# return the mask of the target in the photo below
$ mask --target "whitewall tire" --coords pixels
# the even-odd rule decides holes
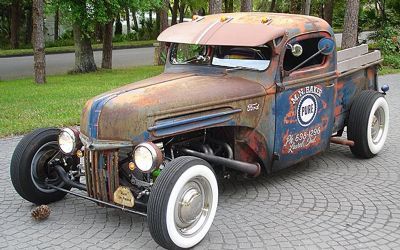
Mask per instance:
[[[357,156],[363,158],[371,158],[378,154],[383,148],[388,135],[389,125],[389,107],[384,95],[375,91],[369,90],[361,92],[359,96],[354,101],[350,110],[348,125],[348,136],[349,140],[353,140],[356,144],[351,149],[352,153]]]
[[[172,161],[165,167],[157,178],[150,195],[147,211],[148,215],[148,222],[151,235],[158,244],[168,249],[190,248],[196,245],[205,237],[209,230],[216,214],[218,199],[218,187],[216,178],[213,170],[207,162],[198,158],[185,156],[177,158]]]

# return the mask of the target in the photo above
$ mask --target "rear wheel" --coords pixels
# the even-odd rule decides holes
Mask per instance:
[[[58,141],[59,129],[50,128],[48,129],[39,129],[27,135],[20,141],[15,150],[11,160],[10,171],[11,179],[14,187],[20,196],[29,201],[36,204],[46,204],[60,200],[67,194],[47,187],[46,182],[50,184],[70,190],[69,186],[65,185],[55,172],[48,169],[48,162],[59,153]]]
[[[358,157],[365,158],[372,158],[382,150],[387,137],[389,126],[389,107],[384,95],[375,91],[369,90],[361,92],[359,96],[354,101],[350,110],[348,125],[348,139],[354,141],[355,145],[350,148],[353,154]]]
[[[168,249],[190,248],[196,245],[204,238],[211,226],[216,212],[218,199],[218,187],[214,172],[208,163],[203,160],[193,157],[180,157],[172,161],[165,167],[157,178],[150,195],[147,211],[148,213],[148,223],[151,235],[158,244]]]

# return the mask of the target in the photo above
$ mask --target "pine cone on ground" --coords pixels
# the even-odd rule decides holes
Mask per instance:
[[[37,207],[31,212],[32,217],[36,220],[41,220],[45,219],[49,216],[51,212],[50,208],[46,205],[41,205]]]

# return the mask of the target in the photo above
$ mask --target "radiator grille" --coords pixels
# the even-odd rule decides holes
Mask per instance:
[[[114,191],[118,188],[119,184],[118,165],[118,151],[95,151],[85,150],[85,174],[86,178],[87,190],[89,196],[103,201],[109,202],[113,202],[113,197]]]

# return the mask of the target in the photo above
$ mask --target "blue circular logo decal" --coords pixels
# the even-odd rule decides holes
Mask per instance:
[[[306,127],[310,125],[314,120],[316,116],[318,109],[318,104],[316,98],[313,94],[305,94],[300,100],[298,104],[297,111],[297,119],[300,125],[304,127]]]

